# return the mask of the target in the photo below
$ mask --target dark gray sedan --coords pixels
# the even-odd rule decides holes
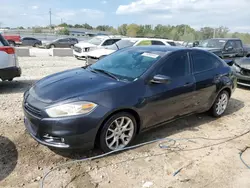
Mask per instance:
[[[53,41],[49,42],[45,44],[45,48],[72,48],[73,50],[74,45],[79,42],[78,41],[76,38],[59,38],[61,39],[57,39]]]
[[[39,40],[35,38],[29,37],[25,37],[21,39],[21,45],[24,46],[30,46],[37,47],[42,45],[42,42]]]

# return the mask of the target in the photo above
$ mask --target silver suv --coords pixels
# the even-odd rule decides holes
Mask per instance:
[[[10,46],[8,42],[3,38],[1,34],[0,35],[0,78],[2,81],[9,80],[7,81],[11,81],[16,77],[20,77],[21,75],[21,69],[18,64],[18,60],[16,55],[15,52],[15,48]]]

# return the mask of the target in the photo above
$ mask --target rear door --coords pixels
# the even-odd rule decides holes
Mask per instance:
[[[192,51],[191,54],[192,63],[194,78],[195,76],[196,86],[196,90],[194,95],[195,101],[194,105],[197,111],[208,108],[211,104],[217,92],[217,85],[221,75],[220,74],[218,67],[221,63],[219,62],[218,58],[211,54],[207,52],[199,51]]]
[[[195,79],[191,73],[189,57],[186,51],[184,52],[176,52],[168,57],[155,71],[152,76],[156,75],[160,75],[169,76],[171,80],[170,83],[164,84],[151,84],[147,85],[147,92],[148,98],[146,99],[148,102],[148,108],[156,115],[151,119],[147,123],[148,126],[160,123],[174,118],[180,116],[191,113],[194,110],[193,107],[194,102],[193,97],[195,90]]]
[[[56,44],[57,47],[66,48],[70,46],[70,42],[68,38],[64,38],[66,39],[62,39],[58,40],[58,44]]]
[[[244,52],[243,45],[241,40],[235,40],[234,42],[235,50],[237,54],[236,53],[236,57],[243,57],[244,56]]]

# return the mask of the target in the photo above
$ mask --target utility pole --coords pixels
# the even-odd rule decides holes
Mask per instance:
[[[61,24],[63,24],[63,19],[61,17]]]
[[[52,13],[50,8],[49,14],[50,22],[50,30],[52,28],[52,24],[51,17]]]
[[[214,28],[213,38],[215,38],[216,34],[216,28]]]
[[[184,32],[184,36],[186,36],[186,26],[185,24]]]

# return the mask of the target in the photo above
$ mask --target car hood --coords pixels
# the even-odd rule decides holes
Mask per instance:
[[[195,47],[196,49],[200,49],[212,52],[218,51],[222,51],[221,50],[220,48],[213,48],[199,47]]]
[[[77,47],[84,48],[94,47],[98,46],[87,42],[81,42],[74,45]]]
[[[249,69],[250,71],[250,58],[242,58],[238,60],[235,60],[235,64],[236,64],[242,68],[247,69]]]
[[[70,70],[55,74],[44,78],[36,83],[30,90],[30,95],[40,101],[46,103],[55,103],[69,99],[73,98],[82,97],[85,95],[95,92],[97,93],[106,90],[114,88],[125,83],[117,81],[105,76],[98,73],[94,73],[90,71],[83,68],[78,68],[76,69]]]
[[[114,52],[115,52],[115,50],[107,49],[96,49],[98,50],[94,50],[88,53],[88,56],[97,58],[101,58],[100,57],[108,55]]]

